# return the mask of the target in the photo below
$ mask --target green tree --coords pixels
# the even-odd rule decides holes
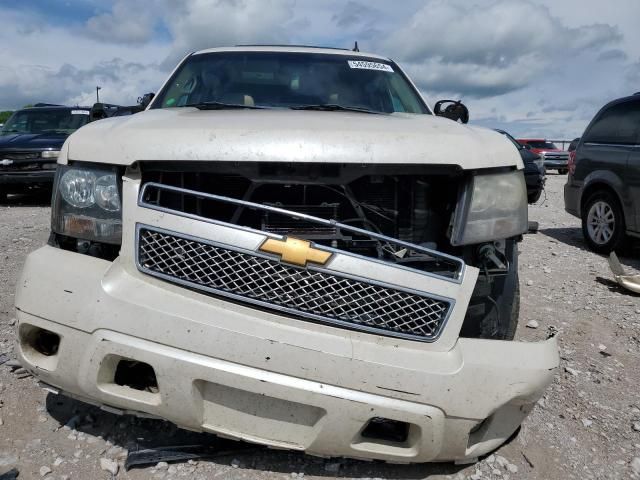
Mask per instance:
[[[6,122],[13,112],[14,111],[0,111],[0,124],[2,124]]]

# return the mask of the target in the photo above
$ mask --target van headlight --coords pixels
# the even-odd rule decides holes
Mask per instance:
[[[52,202],[52,230],[59,234],[79,239],[115,244],[121,244],[122,228],[122,216],[120,194],[120,187],[116,169],[92,164],[75,163],[71,165],[59,165],[56,172]]]
[[[474,244],[517,236],[526,232],[528,228],[528,210],[525,179],[522,170],[504,173],[492,174],[481,174],[473,176],[466,185],[458,202],[455,213],[451,241],[452,245],[465,245]]]

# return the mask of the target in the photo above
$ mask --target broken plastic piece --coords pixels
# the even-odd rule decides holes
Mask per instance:
[[[609,265],[614,275],[614,278],[618,284],[631,291],[640,294],[640,275],[627,275],[624,270],[615,252],[611,252],[609,259]]]
[[[125,463],[125,468],[127,471],[131,468],[151,465],[155,465],[160,462],[174,462],[207,458],[211,458],[229,455],[234,455],[243,453],[261,448],[254,445],[246,445],[238,443],[242,447],[229,450],[221,450],[209,445],[192,445],[168,446],[153,448],[149,448],[136,451],[129,451]]]
[[[17,469],[13,468],[12,469],[4,473],[0,473],[0,480],[16,480],[19,476],[19,472]]]

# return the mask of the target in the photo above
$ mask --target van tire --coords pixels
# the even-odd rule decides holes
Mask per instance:
[[[623,212],[619,202],[614,194],[606,190],[598,190],[590,195],[582,205],[581,215],[583,236],[590,250],[600,254],[608,254],[621,246],[625,238],[625,222]],[[607,240],[605,237],[607,230],[611,232]],[[610,218],[611,222],[607,223]]]

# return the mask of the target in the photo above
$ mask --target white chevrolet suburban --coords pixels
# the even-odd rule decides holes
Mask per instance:
[[[501,134],[436,116],[398,65],[386,58],[352,51],[314,48],[249,46],[203,50],[185,57],[143,113],[91,123],[70,136],[61,150],[54,187],[50,242],[27,258],[17,290],[18,341],[22,364],[49,389],[118,412],[161,417],[185,428],[317,455],[377,459],[394,462],[469,461],[496,448],[512,435],[547,387],[559,362],[555,337],[536,343],[513,342],[519,307],[517,243],[527,228],[527,200],[520,155]]]

